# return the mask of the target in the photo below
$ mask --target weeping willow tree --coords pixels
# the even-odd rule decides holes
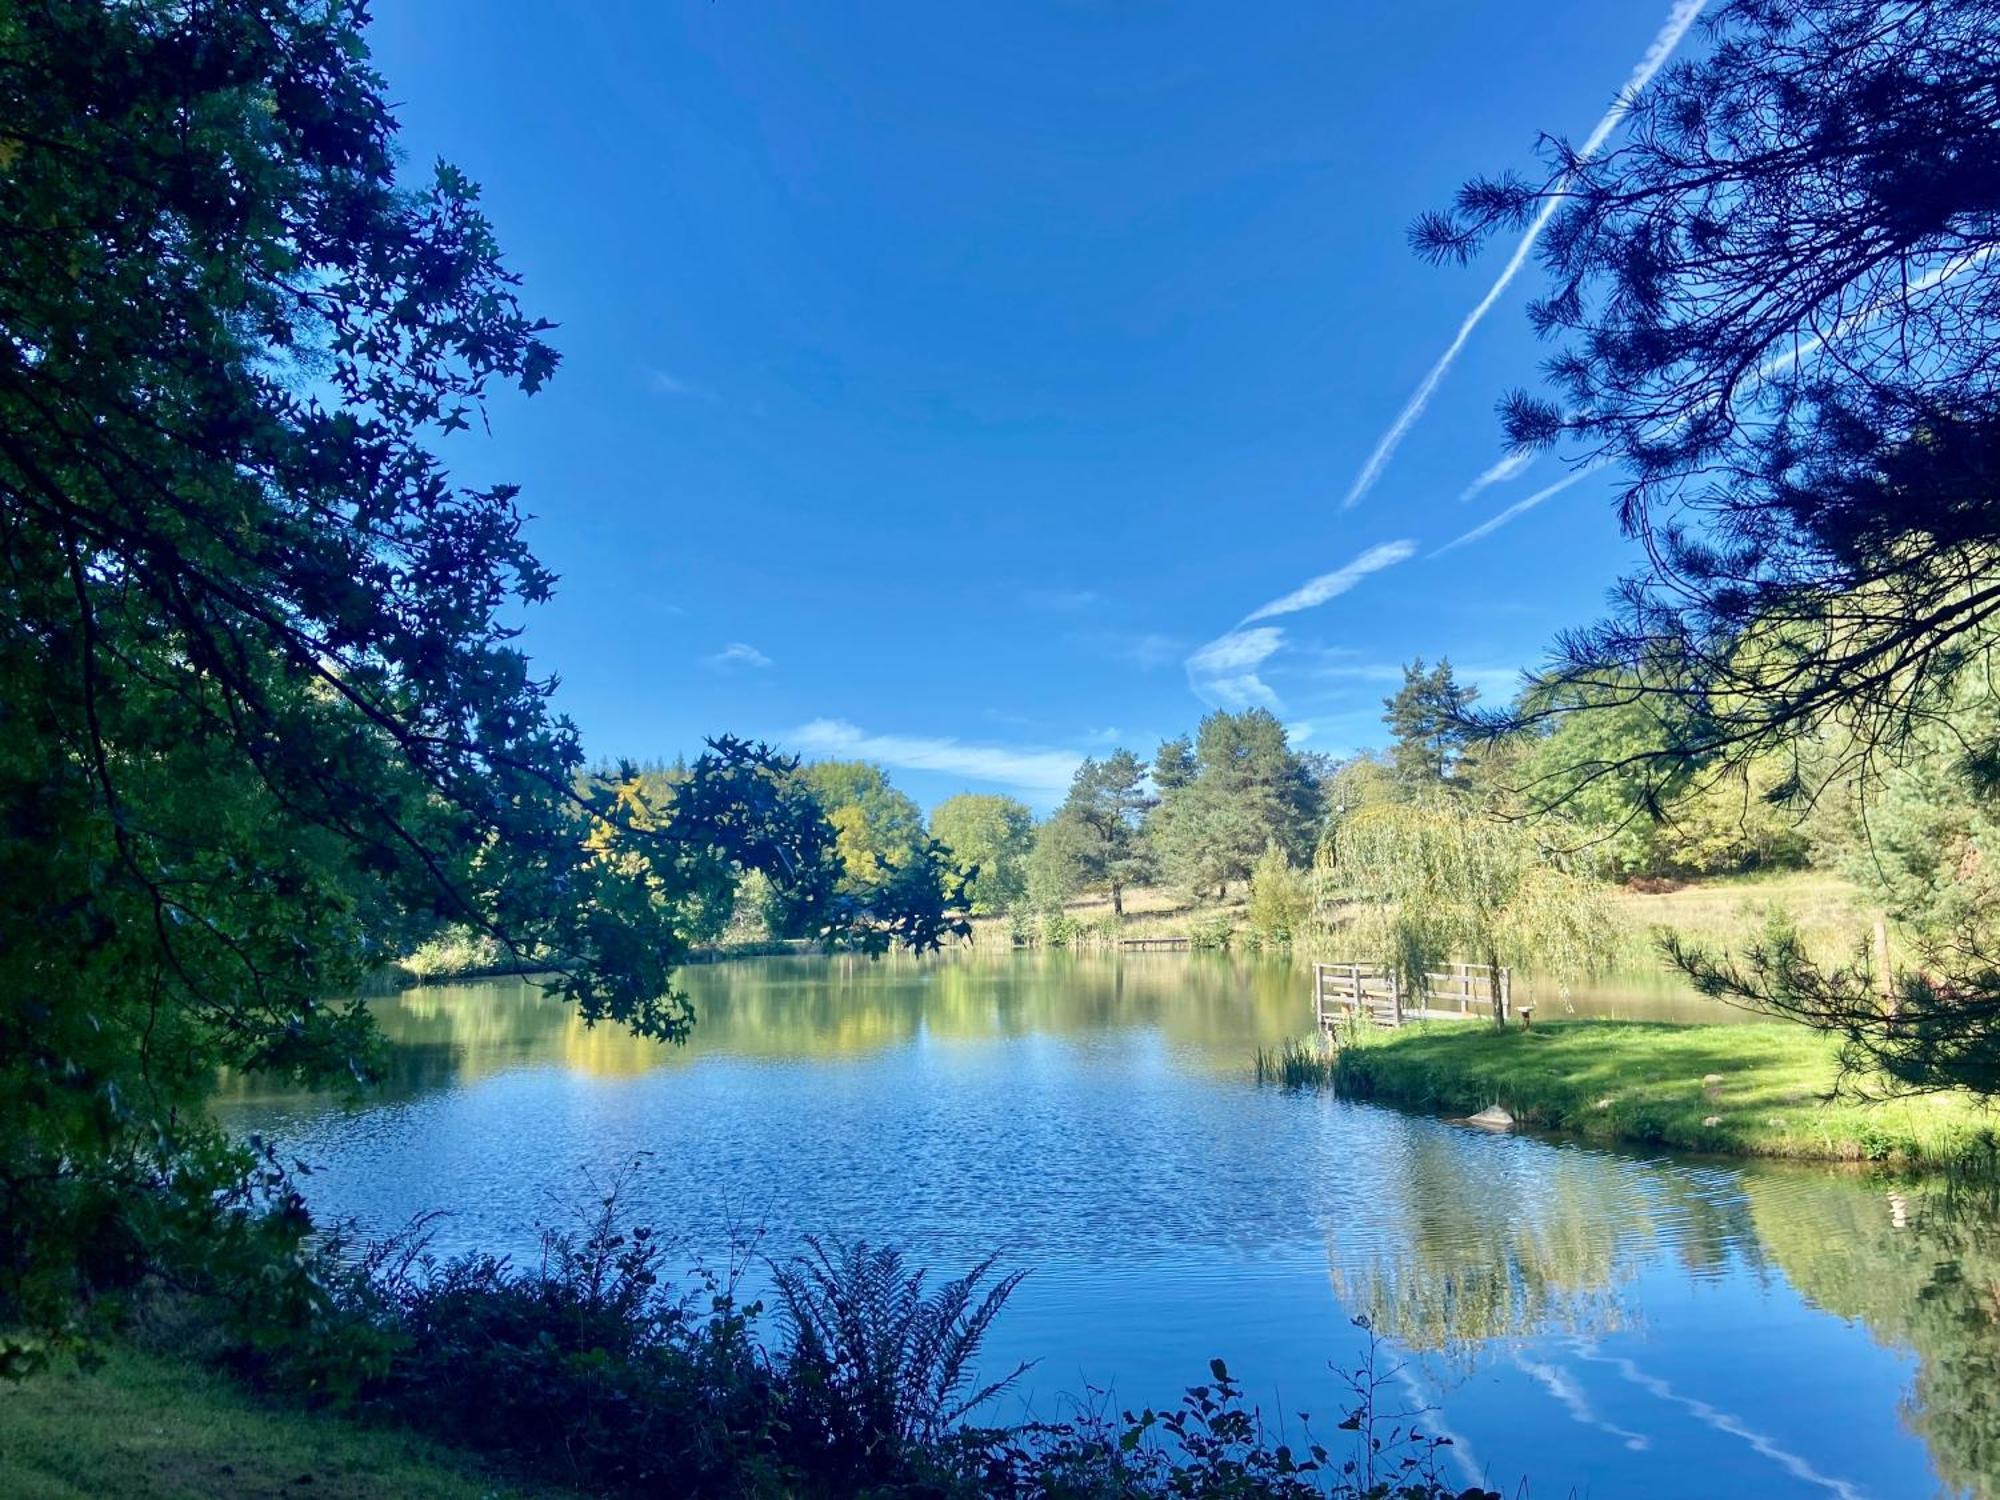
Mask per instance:
[[[1351,904],[1350,932],[1367,952],[1394,970],[1407,990],[1416,991],[1426,973],[1454,959],[1547,972],[1563,984],[1598,970],[1613,941],[1612,919],[1600,885],[1559,844],[1582,841],[1552,839],[1553,827],[1496,818],[1461,799],[1374,804],[1347,818],[1322,846],[1315,864],[1322,900]]]

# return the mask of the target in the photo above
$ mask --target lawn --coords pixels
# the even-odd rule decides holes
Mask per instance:
[[[11,1500],[103,1500],[107,1497],[149,1497],[158,1500],[209,1500],[213,1497],[312,1497],[316,1500],[478,1500],[482,1497],[550,1495],[502,1484],[473,1464],[410,1435],[368,1427],[334,1416],[268,1407],[222,1376],[181,1361],[113,1346],[103,1367],[91,1373],[58,1372],[0,1385],[0,1494]]]
[[[1875,1103],[1850,1097],[1830,1098],[1837,1077],[1834,1045],[1816,1034],[1789,1024],[1683,1026],[1617,1021],[1576,1021],[1499,1032],[1481,1024],[1437,1023],[1363,1036],[1318,1065],[1293,1053],[1293,1068],[1275,1074],[1289,1082],[1326,1082],[1350,1097],[1464,1117],[1497,1103],[1522,1123],[1594,1138],[1738,1155],[1828,1160],[1894,1160],[1916,1165],[1940,1165],[1992,1152],[2000,1114],[1963,1095],[1937,1095]]]

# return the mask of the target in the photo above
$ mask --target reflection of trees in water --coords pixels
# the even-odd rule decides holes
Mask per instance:
[[[776,1059],[861,1056],[923,1037],[946,1042],[1042,1034],[1050,1036],[1141,1026],[1214,1056],[1217,1065],[1239,1070],[1258,1045],[1296,1031],[1307,1002],[1297,972],[1282,964],[1206,956],[1111,959],[1061,954],[966,956],[923,962],[853,958],[770,958],[691,968],[679,977],[697,1012],[694,1035],[685,1049],[642,1041],[613,1026],[584,1026],[573,1011],[524,980],[435,986],[376,1002],[376,1016],[389,1045],[387,1088],[392,1096],[476,1080],[521,1064],[558,1064],[589,1074],[634,1075],[713,1053]]]
[[[1403,1200],[1386,1220],[1403,1230],[1393,1239],[1344,1244],[1338,1229],[1327,1238],[1334,1293],[1346,1308],[1368,1317],[1376,1330],[1417,1352],[1472,1358],[1482,1345],[1552,1334],[1595,1335],[1627,1326],[1622,1290],[1647,1258],[1669,1253],[1696,1275],[1757,1253],[1745,1199],[1729,1187],[1731,1173],[1693,1171],[1649,1172],[1614,1154],[1570,1149],[1469,1151],[1449,1136],[1427,1131],[1413,1138],[1394,1178]]]
[[[1743,1178],[1755,1225],[1771,1257],[1802,1296],[1826,1310],[1864,1324],[1878,1341],[1914,1351],[1919,1364],[1904,1413],[1910,1428],[1925,1441],[1948,1492],[1989,1499],[2000,1495],[2000,1182],[1905,1182],[1750,1171]]]
[[[705,1054],[804,1059],[862,1056],[923,1038],[938,1042],[1149,1028],[1224,1071],[1241,1072],[1256,1047],[1297,1032],[1307,1008],[1305,983],[1288,963],[1222,955],[1107,957],[1102,955],[970,953],[924,961],[846,957],[745,960],[689,968],[678,979],[696,1007],[697,1022],[687,1047],[639,1040],[615,1026],[585,1027],[572,1008],[546,997],[530,980],[508,979],[418,989],[375,1002],[374,1011],[386,1041],[380,1098],[407,1099],[523,1066],[554,1065],[597,1076],[629,1076],[680,1065]],[[225,1096],[241,1101],[259,1096],[252,1084],[225,1084]]]
[[[1553,1331],[1599,1331],[1623,1325],[1616,1289],[1628,1273],[1627,1241],[1648,1236],[1648,1220],[1637,1188],[1614,1169],[1611,1159],[1572,1152],[1538,1153],[1534,1171],[1494,1173],[1496,1153],[1465,1150],[1462,1142],[1427,1131],[1414,1139],[1396,1180],[1404,1202],[1385,1220],[1403,1229],[1394,1239],[1349,1246],[1337,1229],[1328,1236],[1330,1274],[1336,1296],[1349,1311],[1366,1316],[1377,1331],[1416,1352],[1470,1356],[1479,1345]]]

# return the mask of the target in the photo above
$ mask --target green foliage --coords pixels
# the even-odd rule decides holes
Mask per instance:
[[[1283,726],[1267,710],[1255,709],[1240,713],[1214,712],[1203,719],[1191,748],[1185,739],[1165,743],[1155,759],[1154,778],[1162,799],[1148,826],[1167,878],[1191,893],[1202,894],[1246,879],[1266,848],[1275,843],[1289,857],[1302,861],[1310,856],[1321,815],[1320,788],[1307,761],[1290,749]]]
[[[207,1126],[202,1105],[221,1067],[353,1085],[372,1066],[371,1024],[350,995],[367,971],[450,922],[543,971],[585,1017],[679,1038],[691,1020],[671,973],[744,870],[764,868],[813,930],[875,950],[898,936],[932,943],[959,924],[932,888],[901,911],[847,898],[817,805],[790,790],[792,764],[761,747],[721,739],[664,794],[629,777],[584,778],[578,737],[515,644],[517,607],[546,599],[554,581],[526,547],[514,486],[455,484],[438,453],[503,391],[536,392],[557,366],[546,323],[523,311],[472,183],[448,164],[402,178],[395,126],[351,0],[247,0],[230,6],[84,0],[0,13],[0,542],[9,629],[0,638],[0,904],[0,1326],[63,1330],[87,1300],[173,1262],[298,1291],[290,1254],[307,1225],[295,1197]]]
[[[1190,947],[1197,950],[1224,950],[1229,948],[1234,937],[1234,924],[1227,915],[1219,914],[1193,922],[1188,932]]]
[[[1627,877],[1689,877],[1797,867],[1808,858],[1808,834],[1800,813],[1782,802],[1797,770],[1793,757],[1769,755],[1741,764],[1686,761],[1670,779],[1659,775],[1657,764],[1667,733],[1643,692],[1598,693],[1557,715],[1548,733],[1532,737],[1515,775],[1532,807],[1559,813],[1583,835],[1608,872]]]
[[[925,842],[924,818],[916,803],[891,785],[882,767],[859,761],[821,761],[804,766],[799,775],[837,834],[836,847],[844,868],[843,889],[856,893],[873,892],[885,884],[897,868],[909,862]]]
[[[966,793],[947,799],[932,810],[930,835],[950,849],[958,865],[975,869],[968,887],[972,912],[983,916],[1005,911],[1027,897],[1028,863],[1035,839],[1033,811],[1019,800],[1003,795]]]
[[[972,1419],[1026,1367],[996,1380],[976,1375],[980,1346],[1021,1277],[994,1275],[991,1260],[934,1287],[896,1251],[808,1240],[806,1253],[767,1266],[776,1289],[778,1339],[763,1338],[761,1305],[738,1300],[740,1263],[675,1286],[661,1238],[621,1219],[622,1179],[594,1197],[575,1230],[548,1232],[540,1255],[523,1267],[477,1254],[439,1263],[426,1253],[421,1225],[414,1237],[378,1246],[329,1276],[335,1293],[328,1339],[261,1364],[265,1383],[279,1389],[347,1389],[357,1410],[507,1460],[512,1469],[594,1494],[868,1495],[1057,1497],[1332,1496],[1339,1500],[1450,1500],[1435,1471],[1443,1448],[1378,1411],[1375,1354],[1351,1377],[1353,1458],[1340,1462],[1306,1434],[1297,1450],[1273,1440],[1219,1361],[1178,1408],[1007,1426],[972,1426]],[[358,1351],[359,1369],[331,1379],[348,1350]]]
[[[1610,618],[1560,638],[1545,683],[1557,693],[1640,695],[1662,729],[1655,749],[1630,770],[1654,803],[1695,767],[1754,780],[1768,760],[1785,767],[1773,789],[1791,800],[1801,765],[1866,808],[1881,773],[1934,733],[1953,733],[1967,693],[1992,695],[2000,525],[1992,478],[2000,452],[2000,380],[1988,355],[1996,334],[1989,164],[1984,157],[2000,108],[1980,82],[2000,67],[2000,28],[1989,0],[1935,0],[1907,7],[1870,0],[1735,0],[1710,10],[1700,57],[1662,72],[1635,105],[1615,148],[1581,159],[1548,136],[1544,171],[1468,183],[1451,211],[1425,216],[1413,235],[1423,254],[1455,260],[1541,214],[1555,215],[1542,248],[1552,285],[1531,311],[1538,331],[1566,342],[1546,364],[1552,390],[1502,400],[1507,442],[1623,472],[1617,513],[1644,562],[1616,591]],[[1897,1008],[1818,965],[1697,964],[1703,984],[1841,1035],[1897,1076],[2000,1093],[2000,949],[1933,944]],[[2000,768],[2000,744],[1986,724],[1963,746],[1971,763]],[[1910,861],[1915,885],[1936,883]]]
[[[1551,828],[1503,820],[1477,809],[1467,798],[1450,797],[1426,802],[1377,804],[1346,819],[1320,853],[1320,870],[1325,888],[1359,903],[1358,934],[1363,945],[1398,970],[1406,987],[1415,991],[1426,972],[1461,955],[1481,964],[1530,966],[1563,979],[1596,971],[1613,947],[1612,922],[1600,885],[1539,839]]]
[[[1102,760],[1087,757],[1077,769],[1064,803],[1038,833],[1029,881],[1045,900],[1060,891],[1106,890],[1111,896],[1115,913],[1122,914],[1123,889],[1148,878],[1155,864],[1143,821],[1153,802],[1145,789],[1145,768],[1132,752],[1119,750]]]
[[[1024,1363],[996,1380],[974,1382],[974,1360],[989,1328],[1025,1274],[1017,1271],[989,1280],[994,1262],[990,1257],[926,1295],[924,1271],[908,1269],[899,1251],[858,1243],[830,1246],[808,1236],[808,1253],[775,1270],[775,1286],[787,1341],[787,1436],[818,1448],[820,1465],[857,1484],[893,1480],[909,1450],[943,1444],[972,1412],[1013,1384],[1028,1367]]]
[[[1458,683],[1448,659],[1427,670],[1421,657],[1404,668],[1404,681],[1396,693],[1384,700],[1383,722],[1393,736],[1388,758],[1398,781],[1412,794],[1425,795],[1440,789],[1461,787],[1465,782],[1473,733],[1467,721],[1478,690]]]
[[[1292,864],[1283,849],[1273,841],[1252,872],[1249,917],[1250,929],[1263,941],[1280,945],[1291,944],[1306,933],[1312,917],[1314,901],[1308,874]]]

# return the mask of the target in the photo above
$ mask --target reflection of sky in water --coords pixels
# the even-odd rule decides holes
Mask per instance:
[[[1354,1362],[1363,1313],[1391,1340],[1391,1360],[1461,1444],[1456,1457],[1508,1492],[1526,1474],[1539,1494],[1913,1496],[1937,1492],[1929,1438],[1945,1475],[1965,1484],[1993,1450],[1961,1372],[1991,1363],[1992,1318],[1978,1323],[1976,1295],[1930,1319],[1921,1289],[1941,1246],[1975,1266],[1961,1240],[1920,1243],[1893,1227],[1883,1187],[1830,1175],[1659,1161],[1502,1136],[1248,1083],[1249,1050],[1295,1029],[1304,986],[1279,966],[1168,958],[1114,962],[1063,959],[914,966],[784,961],[697,971],[689,979],[706,1020],[694,1047],[669,1052],[575,1022],[516,983],[428,992],[383,1007],[384,1027],[400,1046],[388,1098],[357,1111],[312,1098],[243,1098],[226,1111],[236,1126],[269,1130],[319,1169],[306,1186],[317,1205],[383,1230],[428,1207],[450,1210],[445,1246],[524,1249],[580,1187],[580,1174],[649,1153],[632,1211],[714,1254],[736,1224],[819,1231],[894,1240],[919,1261],[953,1269],[991,1250],[1034,1270],[991,1340],[992,1359],[1040,1358],[1022,1391],[1041,1413],[1096,1384],[1132,1404],[1170,1399],[1221,1354],[1271,1415],[1309,1410],[1323,1435],[1338,1421],[1340,1389],[1325,1365]]]

